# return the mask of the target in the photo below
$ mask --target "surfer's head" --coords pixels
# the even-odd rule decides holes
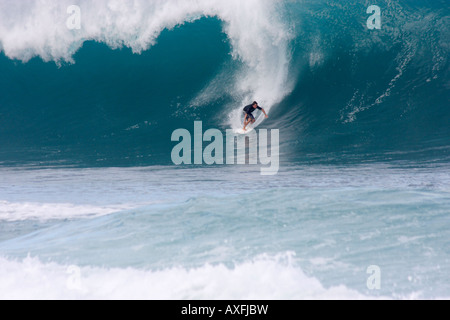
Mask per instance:
[[[256,108],[258,107],[258,104],[255,100],[252,105],[255,109]]]

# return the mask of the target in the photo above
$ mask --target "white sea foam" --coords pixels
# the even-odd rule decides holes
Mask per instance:
[[[110,269],[91,267],[66,266],[54,263],[42,263],[39,259],[29,257],[21,261],[0,258],[0,299],[191,299],[236,299],[240,300],[269,299],[370,299],[372,298],[343,286],[325,288],[318,279],[308,276],[291,262],[292,254],[288,253],[274,257],[262,256],[253,260],[230,267],[223,265],[204,265],[195,269],[173,268],[156,271],[133,269]]]
[[[91,216],[100,216],[110,214],[114,212],[131,209],[131,206],[125,205],[98,206],[90,205],[78,205],[67,203],[38,203],[28,202],[14,203],[6,201],[0,201],[0,221],[21,221],[30,219],[45,220],[58,219],[79,218]]]
[[[205,17],[216,17],[223,21],[223,29],[229,39],[232,49],[232,55],[235,60],[242,62],[241,67],[232,74],[225,75],[232,80],[226,94],[234,97],[234,112],[230,113],[230,124],[234,127],[240,126],[241,103],[257,100],[268,110],[275,103],[281,100],[291,89],[288,79],[289,49],[290,34],[287,27],[283,23],[281,10],[277,1],[265,0],[151,0],[98,0],[94,1],[84,0],[0,0],[0,48],[10,58],[26,61],[37,55],[46,61],[55,61],[59,63],[66,61],[73,62],[73,54],[88,40],[105,43],[114,48],[125,46],[129,47],[136,53],[147,50],[156,43],[160,33],[164,30]],[[66,11],[70,5],[78,5],[81,10],[81,29],[70,30],[66,24],[71,15]],[[209,101],[225,93],[217,91],[217,85],[207,86],[195,101]]]

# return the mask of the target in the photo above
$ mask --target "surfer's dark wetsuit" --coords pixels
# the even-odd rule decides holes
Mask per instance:
[[[256,110],[257,109],[260,110],[262,110],[262,108],[258,106],[257,107],[256,109],[254,108],[252,103],[252,105],[249,105],[244,108],[244,113],[247,114],[250,119],[255,120],[255,119],[252,113]]]
[[[253,124],[256,122],[255,118],[252,113],[257,109],[261,110],[264,114],[267,119],[268,117],[268,116],[263,108],[259,107],[257,102],[256,101],[249,105],[244,108],[245,119],[244,122],[244,126],[243,131],[246,131],[246,128],[250,123]]]

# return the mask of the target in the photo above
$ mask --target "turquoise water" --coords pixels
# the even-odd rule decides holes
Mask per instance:
[[[262,177],[257,168],[233,167],[187,169],[163,167],[75,169],[1,169],[0,191],[2,195],[0,252],[1,256],[2,297],[31,296],[42,289],[44,278],[48,297],[83,298],[129,298],[141,294],[140,298],[280,298],[285,299],[308,298],[401,298],[448,298],[448,271],[450,264],[448,248],[450,199],[448,166],[424,165],[405,169],[402,163],[347,166],[303,166],[285,167],[274,177]],[[382,276],[381,289],[373,291],[367,289],[367,268],[372,265],[380,266]],[[67,286],[69,266],[80,267],[81,283],[77,290]]]
[[[445,1],[381,1],[382,21],[381,30],[366,29],[368,1],[210,1],[78,1],[82,15],[80,31],[66,29],[68,1],[38,2],[0,0],[0,277],[0,298],[30,298],[283,299],[316,298],[372,299],[449,298],[449,241],[450,183],[449,168],[450,133],[449,112],[449,7]],[[204,130],[211,128],[223,130],[240,127],[241,108],[255,99],[271,116],[257,128],[280,130],[280,170],[276,176],[260,176],[260,166],[174,166],[171,157],[173,131],[183,127],[193,132],[194,121],[202,121]],[[369,290],[367,267],[375,265],[381,270],[381,288]]]

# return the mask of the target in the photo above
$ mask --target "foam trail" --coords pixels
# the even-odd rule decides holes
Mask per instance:
[[[291,37],[281,21],[281,13],[277,2],[269,0],[231,0],[227,1],[217,0],[99,0],[95,1],[81,0],[76,1],[68,0],[0,0],[0,48],[10,58],[26,62],[37,55],[45,61],[54,61],[59,64],[66,62],[73,62],[73,54],[87,41],[95,41],[108,44],[111,48],[130,47],[136,54],[147,50],[156,43],[157,38],[164,29],[170,29],[187,22],[191,22],[204,17],[216,17],[224,22],[224,31],[231,42],[233,59],[242,63],[242,67],[230,76],[232,84],[227,90],[226,94],[235,97],[233,105],[238,104],[240,110],[243,103],[257,99],[268,110],[275,103],[281,100],[290,90],[287,77],[289,60],[288,45]],[[71,15],[67,13],[67,8],[75,3],[81,10],[81,30],[69,30],[66,24]],[[204,102],[216,98],[216,93],[208,90],[202,92]],[[235,126],[241,122],[235,116],[240,114],[235,112],[230,115],[231,125]]]
[[[30,202],[14,203],[0,200],[0,221],[24,221],[30,219],[42,220],[80,218],[86,217],[107,215],[116,212],[134,208],[132,205],[114,205],[104,206],[82,205],[78,205],[67,203],[34,203]]]

